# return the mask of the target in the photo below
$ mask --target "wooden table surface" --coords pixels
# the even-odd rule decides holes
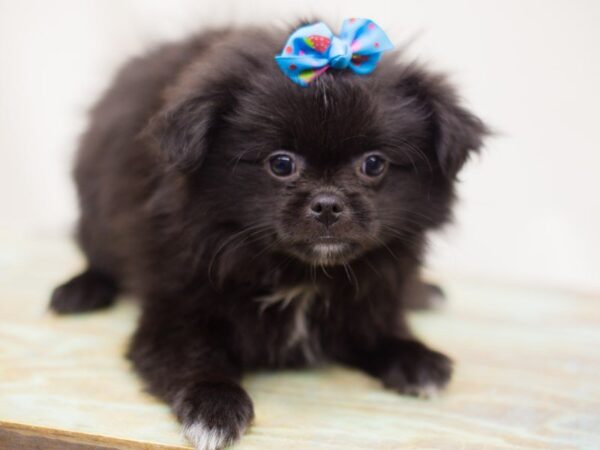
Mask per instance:
[[[235,449],[383,449],[428,448],[456,449],[537,448],[600,448],[600,297],[587,295],[461,280],[439,276],[450,297],[447,305],[438,311],[411,314],[411,322],[425,341],[454,357],[457,366],[454,379],[446,393],[433,400],[405,398],[382,389],[379,384],[361,373],[336,366],[315,370],[253,374],[243,381],[255,403],[256,421]],[[71,317],[55,317],[46,310],[50,288],[81,268],[82,260],[68,239],[20,236],[0,231],[0,449],[169,449],[189,448],[167,407],[142,391],[141,385],[123,355],[139,311],[134,302],[122,302],[108,311]]]

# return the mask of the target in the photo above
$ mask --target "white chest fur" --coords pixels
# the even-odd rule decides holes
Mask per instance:
[[[282,347],[282,351],[287,352],[291,350],[295,347],[299,347],[304,355],[308,363],[314,363],[318,358],[320,351],[315,338],[311,333],[308,313],[311,307],[317,299],[317,293],[314,287],[309,285],[299,285],[289,287],[281,288],[266,296],[258,297],[256,300],[261,303],[261,312],[263,312],[268,308],[275,307],[280,309],[281,311],[290,309],[293,310],[293,317],[291,321],[284,345]]]

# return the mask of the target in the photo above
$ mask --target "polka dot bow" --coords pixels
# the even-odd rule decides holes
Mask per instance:
[[[306,86],[317,77],[329,69],[344,69],[349,68],[354,72],[360,75],[371,73],[375,68],[383,52],[390,50],[393,46],[382,29],[369,19],[352,18],[344,20],[339,37],[335,36],[329,28],[322,22],[302,27],[293,32],[288,39],[282,52],[274,58],[283,73],[296,83],[302,86]]]

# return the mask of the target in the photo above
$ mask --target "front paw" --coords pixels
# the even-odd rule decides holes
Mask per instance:
[[[403,394],[428,398],[435,396],[438,392],[446,387],[452,375],[452,361],[441,353],[431,350],[421,343],[414,341],[406,341],[396,346],[392,357],[380,376],[384,385]]]
[[[183,424],[183,434],[194,445],[197,450],[217,450],[225,448],[238,440],[252,420],[254,415],[252,402],[247,393],[238,385],[226,382],[203,382],[193,388],[181,393],[174,405],[174,410]]]

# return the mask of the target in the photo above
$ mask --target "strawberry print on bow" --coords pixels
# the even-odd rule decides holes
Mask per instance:
[[[317,77],[331,68],[340,70],[348,68],[360,75],[365,75],[373,71],[383,52],[390,50],[394,47],[382,29],[369,19],[352,18],[344,20],[339,37],[335,36],[329,28],[322,22],[302,27],[293,32],[288,39],[281,53],[274,58],[283,73],[296,83],[302,86],[306,86]]]

